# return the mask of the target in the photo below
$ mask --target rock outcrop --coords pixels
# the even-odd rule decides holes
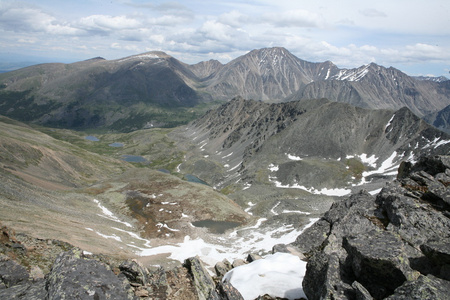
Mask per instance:
[[[240,293],[229,283],[212,278],[199,259],[195,257],[186,259],[184,265],[180,264],[168,270],[161,267],[149,269],[134,260],[120,261],[107,256],[87,254],[78,248],[55,240],[43,240],[35,239],[21,235],[20,239],[16,238],[15,232],[3,225],[0,232],[0,299],[24,299],[28,300],[57,299],[116,299],[120,300],[131,299],[171,299],[242,300]]]
[[[292,245],[296,247],[309,258],[303,285],[304,291],[310,300],[319,299],[447,299],[450,292],[450,195],[448,186],[450,185],[450,156],[437,156],[433,157],[422,157],[415,165],[405,162],[400,166],[397,180],[387,184],[376,197],[364,191],[335,203],[321,219],[299,236]]]

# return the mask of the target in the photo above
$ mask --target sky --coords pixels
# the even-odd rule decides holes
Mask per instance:
[[[163,51],[186,63],[192,64],[212,59],[226,63],[254,49],[270,47],[284,47],[299,58],[312,62],[331,61],[341,68],[353,68],[373,62],[388,67],[392,66],[410,75],[429,75],[450,77],[450,0],[380,0],[376,1],[356,0],[297,0],[220,0],[216,1],[196,0],[179,1],[143,0],[0,0],[0,66],[20,62],[24,63],[59,62],[69,63],[100,56],[111,60],[155,50]]]

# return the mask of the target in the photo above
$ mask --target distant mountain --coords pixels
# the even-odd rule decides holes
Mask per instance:
[[[437,111],[441,109],[450,103],[450,86],[444,83],[428,81],[419,81],[394,68],[385,68],[376,64],[372,63],[355,69],[345,70],[339,70],[337,74],[331,75],[325,80],[312,82],[287,98],[287,100],[292,100],[322,98],[326,98],[334,101],[343,102],[365,108],[378,109],[399,109],[404,106],[407,107],[417,115],[421,117],[429,113]]]
[[[449,134],[450,134],[450,105],[448,105],[448,106],[438,112],[427,115],[424,119],[430,124],[439,129]]]
[[[106,60],[100,57],[71,64],[41,64],[6,73],[0,74],[0,110],[4,115],[23,121],[30,121],[48,126],[83,129],[98,127],[122,131],[127,131],[154,126],[173,126],[191,120],[197,115],[192,108],[215,101],[228,101],[236,96],[268,102],[279,102],[326,98],[332,101],[342,102],[365,108],[396,110],[406,106],[415,114],[421,117],[441,110],[450,103],[450,81],[436,82],[428,80],[417,80],[394,68],[385,68],[374,63],[353,69],[340,69],[331,62],[312,63],[299,59],[284,48],[276,47],[254,50],[224,65],[215,60],[188,65],[162,52],[150,52],[115,60]]]
[[[185,162],[181,169],[199,174],[203,178],[207,178],[218,188],[233,184],[266,184],[270,182],[279,186],[303,187],[307,190],[315,190],[340,188],[349,189],[362,183],[381,178],[387,179],[393,171],[396,175],[396,169],[401,160],[416,160],[423,155],[449,154],[450,150],[450,136],[425,123],[405,107],[397,111],[385,110],[372,110],[355,107],[345,103],[331,102],[325,99],[319,100],[306,100],[275,104],[270,104],[237,98],[191,123],[184,129],[183,134],[196,141],[205,155],[204,162]],[[214,161],[226,166],[226,171],[222,177],[217,177],[217,172],[208,161]]]
[[[418,80],[426,80],[436,82],[442,82],[450,80],[447,77],[443,76],[437,76],[439,77],[431,76],[414,76],[412,77]]]
[[[330,72],[337,72],[338,68],[330,62],[318,63],[312,63],[299,59],[283,48],[265,48],[258,50],[254,50],[245,55],[238,57],[221,68],[216,74],[205,81],[203,90],[212,95],[215,99],[224,100],[228,100],[238,95],[248,99],[268,101],[279,101],[292,94],[305,86],[312,81],[325,79],[327,73],[322,70],[333,70]]]
[[[209,100],[211,96],[197,93],[190,84],[198,79],[185,65],[174,58],[162,52],[151,52],[111,61],[100,58],[96,58],[71,64],[40,64],[0,75],[0,109],[4,115],[24,121],[31,121],[50,126],[73,128],[114,127],[133,129],[127,125],[138,123],[136,129],[141,128],[155,119],[159,124],[167,120],[157,114],[164,115],[164,108],[192,107]]]

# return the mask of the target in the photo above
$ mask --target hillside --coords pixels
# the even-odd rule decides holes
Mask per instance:
[[[151,245],[155,247],[161,244],[181,242],[186,235],[196,238],[203,236],[206,229],[190,226],[192,222],[207,220],[214,222],[233,222],[233,226],[247,224],[252,218],[230,199],[205,185],[186,181],[156,168],[171,168],[171,163],[179,154],[164,137],[165,133],[158,129],[129,134],[98,136],[102,139],[96,142],[88,140],[80,133],[63,130],[48,130],[54,137],[18,122],[2,117],[0,121],[0,203],[2,207],[0,214],[1,223],[34,237],[62,240],[90,252],[108,254],[117,258],[137,256]],[[121,159],[122,154],[141,154],[153,161],[149,163],[130,163]],[[126,144],[118,149],[109,145],[108,138],[117,139]],[[165,147],[167,152],[158,151],[157,147]],[[162,264],[169,261],[163,254]]]

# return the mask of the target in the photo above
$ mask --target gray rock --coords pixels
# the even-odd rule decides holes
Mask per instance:
[[[216,263],[215,267],[215,271],[218,277],[223,277],[230,269],[231,271],[231,263],[230,265],[228,261],[228,264],[223,261],[221,262]]]
[[[144,285],[148,283],[149,271],[144,267],[135,261],[125,261],[120,264],[119,268],[121,272],[125,275],[129,282]]]
[[[38,300],[47,299],[46,283],[43,279],[33,283],[28,282],[5,289],[0,289],[0,299],[4,299],[13,300],[17,299],[30,300]]]
[[[231,283],[227,282],[219,282],[217,286],[217,291],[219,296],[221,300],[244,300],[244,299],[240,293]]]
[[[4,255],[0,255],[0,288],[8,288],[20,284],[25,283],[29,280],[29,275],[25,267],[21,266],[16,262],[10,259]]]
[[[247,263],[242,259],[235,259],[232,264],[232,267],[235,268],[239,266],[245,265]]]
[[[303,289],[309,300],[324,299],[381,299],[388,297],[392,299],[448,299],[448,288],[450,276],[450,215],[445,202],[449,191],[448,184],[445,180],[450,173],[450,156],[441,157],[421,158],[417,165],[406,163],[402,164],[397,180],[387,184],[376,198],[364,192],[353,195],[346,199],[335,202],[327,213],[317,222],[296,239],[293,245],[309,256],[306,273],[303,282]]]
[[[74,249],[60,254],[57,258],[47,278],[47,283],[48,299],[128,299],[134,299],[127,292],[127,286],[125,282],[120,280],[106,265],[96,260],[84,258],[81,250]]]
[[[443,238],[445,237],[435,240],[431,240],[424,244],[420,247],[423,253],[436,265],[441,265],[450,264],[450,238]]]
[[[327,238],[329,234],[331,229],[330,227],[330,223],[326,220],[322,218],[316,222],[310,227],[303,232],[303,234],[299,235],[296,240],[292,245],[299,249],[302,253],[307,254],[321,246]]]
[[[220,299],[215,289],[215,284],[213,280],[201,262],[197,257],[192,257],[194,258],[189,258],[185,260],[184,265],[189,271],[193,278],[193,282],[198,294],[199,300],[216,299]]]
[[[353,289],[354,287],[355,293],[355,299],[358,300],[373,300],[373,298],[371,295],[363,285],[356,281],[355,280],[352,284]]]
[[[408,281],[404,284],[395,290],[394,294],[386,298],[386,300],[421,300],[425,299],[430,300],[444,300],[449,298],[450,292],[450,282],[435,277],[431,275],[425,276],[420,276],[417,280],[413,281]]]
[[[354,275],[358,280],[370,293],[375,299],[380,299],[392,294],[395,289],[402,284],[409,278],[413,278],[414,273],[408,264],[408,260],[403,249],[403,242],[397,237],[385,231],[373,231],[366,234],[359,235],[355,237],[345,237],[343,246],[348,251],[348,260],[351,264]]]

